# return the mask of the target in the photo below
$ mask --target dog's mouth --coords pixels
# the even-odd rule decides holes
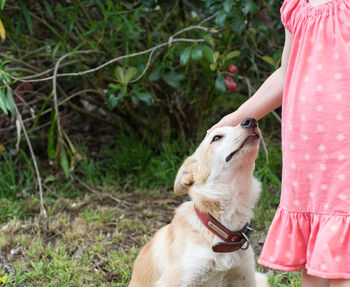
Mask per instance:
[[[255,133],[248,135],[246,139],[243,142],[238,149],[230,153],[225,159],[226,162],[232,161],[231,160],[236,153],[242,149],[242,147],[248,143],[252,143],[258,141],[260,139],[260,135],[258,133]]]

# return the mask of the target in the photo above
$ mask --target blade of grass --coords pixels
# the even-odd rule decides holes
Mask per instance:
[[[19,3],[21,7],[23,15],[25,19],[28,29],[31,35],[32,34],[33,34],[32,20],[29,12],[27,7],[23,1],[22,0],[18,0]]]

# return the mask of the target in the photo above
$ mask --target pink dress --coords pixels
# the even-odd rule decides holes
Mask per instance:
[[[350,279],[350,0],[333,0],[317,6],[312,6],[305,0],[285,0],[281,10],[283,25],[294,35],[283,97],[282,130],[283,170],[281,200],[267,237],[259,263],[272,268],[287,271],[294,271],[306,268],[309,274],[325,278],[339,278]]]

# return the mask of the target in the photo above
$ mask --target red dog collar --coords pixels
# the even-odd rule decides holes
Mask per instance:
[[[210,214],[201,212],[195,205],[194,209],[198,217],[205,226],[213,233],[225,242],[220,242],[213,245],[212,248],[214,252],[232,252],[241,249],[246,250],[249,246],[249,236],[253,229],[251,223],[246,223],[244,227],[237,231],[232,231],[227,228],[218,221],[212,216]],[[242,246],[247,245],[244,247]]]

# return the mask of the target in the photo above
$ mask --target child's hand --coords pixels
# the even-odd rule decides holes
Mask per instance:
[[[239,122],[239,120],[237,118],[235,113],[232,113],[225,116],[216,124],[211,127],[207,132],[207,134],[211,133],[214,129],[225,126],[236,126]]]

